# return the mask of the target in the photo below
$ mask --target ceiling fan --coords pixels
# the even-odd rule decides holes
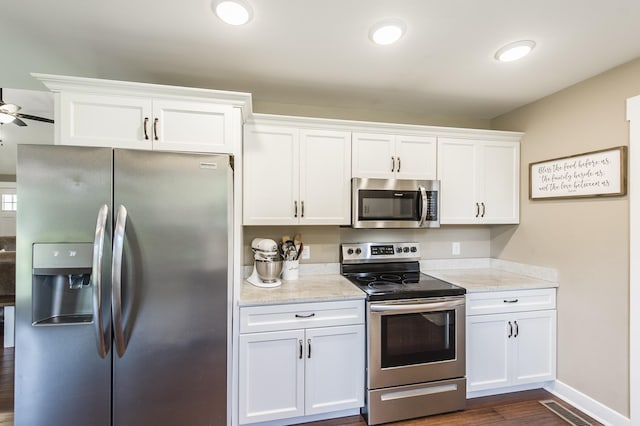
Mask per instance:
[[[22,108],[16,104],[6,103],[3,101],[2,92],[2,88],[0,88],[0,124],[14,123],[19,126],[28,126],[22,119],[26,119],[39,121],[49,123],[54,123],[54,120],[47,118],[26,114],[24,114],[17,112]]]

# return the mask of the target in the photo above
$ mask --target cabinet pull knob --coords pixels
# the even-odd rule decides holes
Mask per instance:
[[[299,314],[295,314],[295,317],[298,318],[311,318],[315,316],[315,313],[311,313],[309,314],[303,315]]]
[[[299,359],[302,359],[303,355],[303,342],[301,338],[299,341]]]
[[[395,158],[393,155],[391,158],[392,163],[391,172],[394,172],[395,170]]]
[[[148,131],[147,129],[148,125],[149,118],[147,117],[145,117],[144,120],[143,128],[144,134],[144,138],[145,140],[149,140]]]
[[[401,168],[401,161],[400,157],[397,157],[397,161],[398,165],[397,168],[397,172],[400,172]]]
[[[514,338],[517,338],[519,333],[519,327],[517,321],[514,321],[515,326],[516,328]]]
[[[308,342],[308,358],[311,358],[311,339],[308,339],[307,344]]]
[[[297,218],[298,216],[298,208],[297,201],[294,201],[294,218]]]
[[[479,203],[476,202],[475,204],[476,206],[476,210],[475,217],[478,218],[480,213],[480,207]]]
[[[511,322],[512,321],[508,321],[509,327],[509,331],[510,329],[509,333],[508,338],[511,338],[513,335],[513,326]]]
[[[304,201],[301,201],[301,217],[304,218]]]
[[[158,131],[157,127],[159,119],[158,118],[154,118],[153,128],[154,136],[154,140],[159,140]]]
[[[481,217],[484,217],[485,215],[485,206],[484,202],[481,202],[482,210]]]

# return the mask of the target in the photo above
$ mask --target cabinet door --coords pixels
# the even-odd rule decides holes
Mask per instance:
[[[477,182],[483,186],[479,190],[479,200],[483,205],[480,223],[519,224],[519,185],[520,165],[519,144],[510,142],[483,142],[482,147],[482,163],[480,167],[480,178]]]
[[[306,130],[300,132],[300,224],[317,225],[345,225],[351,223],[351,134],[347,132],[320,130]]]
[[[470,392],[506,386],[510,384],[509,369],[509,356],[510,344],[513,337],[509,338],[508,314],[499,314],[497,315],[489,315],[467,316],[466,325],[466,360],[467,390]]]
[[[304,338],[304,330],[293,330],[276,332],[248,334],[240,335],[239,350],[239,424],[245,424],[300,416],[304,415],[304,352],[303,348]]]
[[[515,336],[513,340],[514,345],[512,369],[513,385],[546,381],[555,379],[556,373],[556,310],[546,310],[544,311],[531,311],[518,314],[517,318],[514,322]]]
[[[478,223],[479,205],[476,187],[477,173],[478,142],[470,140],[438,138],[438,157],[437,166],[441,192],[441,224],[461,224]]]
[[[364,362],[365,355],[364,332],[364,325],[354,325],[349,326],[306,329],[306,355],[305,378],[305,414],[309,415],[360,407],[364,405]]]
[[[160,150],[201,152],[232,153],[235,129],[239,131],[241,125],[238,121],[234,130],[233,116],[234,107],[226,105],[219,105],[206,102],[166,100],[153,100],[153,148]]]
[[[412,179],[431,180],[436,179],[436,157],[437,145],[435,137],[410,136],[397,136],[395,145],[396,159],[396,177],[400,179]]]
[[[293,128],[258,125],[245,126],[243,172],[243,225],[288,225],[297,224],[301,209],[298,199],[299,189],[299,141],[298,130]]]
[[[395,156],[395,136],[382,134],[353,133],[352,177],[375,178],[394,178],[396,165]]]
[[[64,145],[94,146],[139,149],[152,149],[152,104],[150,99],[126,96],[83,94],[63,91],[60,95],[60,123],[56,123],[58,130],[56,143]]]

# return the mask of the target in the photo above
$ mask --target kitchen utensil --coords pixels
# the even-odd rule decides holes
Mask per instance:
[[[280,257],[281,252],[278,244],[274,240],[261,238],[256,238],[251,242],[251,247],[254,253],[254,269],[247,281],[258,287],[276,287],[282,284],[279,278],[282,268],[282,260]]]
[[[304,245],[301,241],[296,257],[296,260],[299,260],[301,257],[302,252],[303,252]]]

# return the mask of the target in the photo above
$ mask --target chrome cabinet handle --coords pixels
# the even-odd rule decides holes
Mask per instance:
[[[299,341],[299,359],[302,359],[303,355],[303,342],[301,338]]]
[[[311,318],[315,316],[315,313],[311,313],[309,314],[303,315],[299,314],[295,314],[295,317],[298,318]]]
[[[424,187],[420,186],[418,187],[421,197],[422,201],[421,218],[418,227],[422,227],[426,219],[427,209],[427,199],[426,190]]]
[[[480,207],[479,203],[476,202],[475,204],[476,206],[476,212],[475,217],[478,218],[480,213]]]
[[[298,216],[298,208],[297,201],[294,201],[294,218],[297,218]]]
[[[481,202],[482,210],[481,217],[484,217],[485,215],[485,206],[484,202]]]
[[[519,327],[517,321],[514,321],[515,326],[516,328],[514,338],[517,338],[519,334]]]
[[[400,172],[401,168],[401,161],[400,157],[397,157],[397,164],[398,162],[397,168],[397,172]]]
[[[395,170],[395,158],[393,155],[391,158],[392,163],[391,172],[394,172]]]
[[[307,358],[310,359],[311,357],[311,339],[308,339],[307,344],[308,342],[308,354]]]
[[[101,206],[98,213],[95,234],[93,249],[93,259],[91,279],[93,288],[93,319],[97,342],[97,346],[98,352],[101,358],[105,358],[108,351],[107,340],[106,335],[110,334],[109,330],[104,330],[103,326],[102,301],[102,269],[104,250],[104,243],[108,214],[108,207],[106,204]]]
[[[147,117],[145,117],[144,120],[143,128],[144,132],[144,138],[145,140],[149,140],[148,132],[147,129],[149,118]]]
[[[513,326],[511,322],[512,321],[508,321],[510,331],[509,332],[508,338],[511,338],[513,335]]]
[[[113,243],[112,272],[112,312],[115,342],[117,352],[120,357],[124,356],[125,348],[124,331],[122,321],[122,267],[124,238],[127,216],[127,209],[121,204],[118,210],[114,232]]]
[[[503,303],[516,303],[520,300],[516,298],[517,299],[505,299],[504,298]]]
[[[159,120],[157,117],[155,118],[154,119],[153,128],[154,136],[154,140],[159,140],[158,130],[157,127]]]
[[[301,218],[304,218],[304,201],[301,201]]]

